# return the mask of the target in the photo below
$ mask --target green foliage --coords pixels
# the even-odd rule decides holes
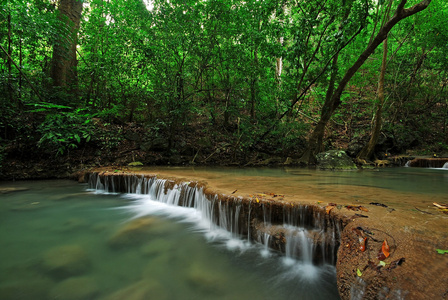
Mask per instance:
[[[42,136],[37,145],[46,149],[47,150],[56,152],[56,155],[61,155],[72,149],[76,148],[81,144],[89,142],[92,138],[93,124],[91,119],[92,115],[80,109],[76,109],[78,110],[66,112],[60,111],[56,113],[51,113],[47,115],[45,121],[38,127],[38,131]]]
[[[141,0],[88,1],[84,7],[77,47],[78,63],[76,69],[80,84],[74,87],[51,87],[52,46],[67,35],[67,26],[62,26],[54,1],[38,0],[27,2],[13,0],[1,5],[2,26],[0,30],[0,42],[10,53],[22,72],[15,68],[2,52],[0,68],[0,106],[4,118],[0,119],[1,137],[11,139],[15,136],[32,140],[38,122],[39,147],[60,155],[86,144],[110,151],[122,143],[120,124],[139,122],[146,130],[146,136],[167,139],[173,146],[176,134],[195,131],[233,145],[239,151],[249,151],[256,142],[272,145],[271,152],[294,151],[320,117],[332,74],[339,79],[369,42],[372,34],[378,30],[374,23],[384,18],[384,2],[358,0],[338,1],[276,1],[272,0],[242,1],[213,0],[209,1],[154,0],[152,10],[147,10]],[[448,112],[446,81],[448,61],[447,50],[448,5],[443,1],[432,1],[430,9],[398,24],[389,35],[390,54],[386,79],[387,98],[383,113],[385,132],[408,141],[426,138],[435,144],[445,142],[447,129],[446,116]],[[334,116],[327,132],[338,132],[347,139],[365,136],[368,132],[375,109],[377,77],[381,62],[381,53],[377,50],[350,82],[348,89],[341,97],[341,107]],[[21,120],[25,107],[33,107],[26,122]],[[41,104],[31,85],[48,101]],[[280,75],[276,69],[280,60],[283,68]],[[331,65],[337,52],[339,56],[337,65]],[[417,1],[409,1],[407,7]]]

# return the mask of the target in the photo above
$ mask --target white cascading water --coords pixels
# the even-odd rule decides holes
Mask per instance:
[[[248,216],[244,224],[240,224],[240,216],[243,206],[241,198],[233,198],[232,202],[219,200],[217,194],[211,199],[206,196],[201,188],[193,187],[186,183],[174,184],[171,189],[166,188],[167,184],[166,180],[133,175],[117,175],[103,176],[93,172],[89,179],[89,187],[97,192],[116,193],[126,191],[129,197],[137,200],[130,208],[136,213],[135,218],[160,211],[166,211],[167,207],[171,210],[170,215],[185,218],[186,213],[188,221],[197,222],[199,227],[203,230],[207,238],[214,240],[219,239],[225,236],[227,248],[244,250],[252,239],[263,245],[262,255],[270,256],[271,233],[269,232],[272,225],[273,216],[271,203],[267,204],[261,203],[263,215],[259,221],[263,221],[265,231],[256,233],[255,236],[250,236],[251,228],[251,201],[248,206],[247,211]],[[300,267],[297,271],[312,279],[316,275],[316,269],[313,265],[313,256],[316,250],[316,246],[310,236],[306,225],[315,227],[311,230],[320,230],[324,241],[329,242],[331,253],[326,253],[326,248],[322,246],[320,256],[324,258],[324,262],[335,263],[335,249],[337,245],[337,235],[340,229],[336,221],[333,225],[334,229],[329,230],[324,223],[325,219],[318,214],[311,220],[307,206],[297,206],[283,210],[283,226],[286,230],[285,239],[285,265],[292,265],[298,258],[301,262]]]

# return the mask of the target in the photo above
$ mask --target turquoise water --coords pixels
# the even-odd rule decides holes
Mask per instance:
[[[223,232],[207,230],[208,224],[204,224],[190,208],[171,207],[148,199],[141,195],[121,195],[101,194],[86,190],[88,186],[69,181],[0,182],[0,188],[27,189],[0,195],[0,299],[106,299],[110,300],[173,299],[338,299],[334,267],[328,266],[316,267],[307,265],[266,250],[263,246],[236,239]]]

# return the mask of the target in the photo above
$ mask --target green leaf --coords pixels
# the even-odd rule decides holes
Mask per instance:
[[[358,267],[357,272],[357,276],[360,277],[362,276],[362,273]]]
[[[76,139],[77,143],[80,143],[81,141],[81,139],[78,134],[75,134],[74,137]]]
[[[437,253],[440,254],[444,254],[448,253],[448,250],[436,249]]]

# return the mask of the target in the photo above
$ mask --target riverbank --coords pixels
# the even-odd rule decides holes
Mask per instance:
[[[430,194],[410,192],[371,185],[349,184],[338,184],[332,179],[333,175],[327,173],[327,181],[321,182],[318,171],[292,168],[286,171],[290,175],[279,177],[268,172],[253,170],[245,174],[231,169],[217,171],[198,168],[163,168],[137,169],[126,170],[110,169],[96,169],[106,175],[115,176],[122,174],[153,174],[160,178],[165,178],[186,182],[197,181],[216,193],[250,200],[255,198],[261,201],[272,201],[285,205],[291,204],[314,206],[335,217],[348,221],[342,232],[336,266],[339,293],[343,299],[350,299],[356,295],[364,299],[445,299],[448,294],[448,279],[442,275],[448,265],[448,258],[446,254],[438,254],[437,249],[448,249],[447,215],[434,208],[433,203],[446,203],[446,194]],[[384,240],[388,242],[390,255],[381,262],[377,257],[382,251]],[[281,199],[269,195],[282,195]],[[397,177],[388,175],[391,180]],[[363,252],[361,245],[366,246]]]

